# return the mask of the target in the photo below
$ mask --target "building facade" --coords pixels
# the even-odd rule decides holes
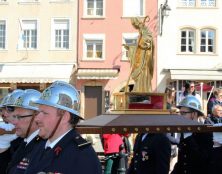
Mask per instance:
[[[167,2],[171,9],[169,16],[163,16],[164,20],[162,23],[162,35],[158,35],[158,48],[157,59],[158,63],[157,76],[158,91],[164,91],[165,86],[169,84],[174,85],[177,91],[177,95],[182,92],[184,84],[186,80],[195,81],[197,85],[210,85],[215,88],[221,86],[222,75],[221,66],[221,56],[222,52],[221,47],[220,34],[222,29],[222,25],[219,21],[222,12],[221,8],[222,2],[218,0],[167,0],[169,1],[161,0],[158,2],[160,18],[161,16],[161,7]],[[203,100],[203,104],[206,108],[206,105],[210,91],[208,90],[204,91],[199,88],[199,92]]]
[[[0,3],[0,78],[0,87],[1,95],[4,95],[8,90],[12,90],[16,88],[20,88],[24,89],[29,88],[34,88],[42,91],[48,85],[57,80],[69,81],[73,79],[71,77],[76,68],[77,42],[77,30],[78,2],[74,0],[1,0]]]
[[[130,64],[127,51],[122,45],[124,44],[131,45],[136,44],[138,37],[138,31],[134,29],[131,23],[131,17],[138,17],[142,20],[145,16],[149,15],[150,21],[146,23],[153,34],[154,40],[154,45],[156,45],[156,39],[158,30],[157,23],[157,1],[155,0],[96,0],[79,0],[78,37],[78,60],[77,64],[78,68],[75,74],[75,82],[81,94],[81,105],[82,103],[81,111],[85,118],[87,119],[103,113],[109,108],[113,93],[123,91],[125,88],[130,71]],[[156,91],[156,62],[155,64],[154,76],[152,82],[153,91]],[[156,59],[156,51],[154,51],[154,59]]]

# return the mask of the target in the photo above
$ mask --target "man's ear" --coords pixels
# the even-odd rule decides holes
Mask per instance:
[[[191,114],[192,120],[198,120],[198,112],[192,112]]]
[[[70,119],[70,115],[71,116],[69,112],[67,111],[62,110],[64,111],[63,114],[63,120],[67,121],[67,123]]]

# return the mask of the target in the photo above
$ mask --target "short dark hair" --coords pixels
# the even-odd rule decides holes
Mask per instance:
[[[70,118],[69,123],[71,124],[74,129],[79,122],[80,120],[80,117],[79,117],[74,114],[70,113]]]

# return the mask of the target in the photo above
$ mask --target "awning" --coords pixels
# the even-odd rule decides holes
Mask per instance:
[[[119,70],[117,69],[95,69],[91,68],[89,69],[78,69],[77,72],[77,79],[114,79],[118,76]]]
[[[57,80],[61,80],[64,81],[69,82],[71,74],[72,74],[73,64],[48,64],[44,64],[24,63],[12,63],[8,64],[0,64],[0,83],[51,83]]]
[[[194,69],[170,69],[170,71],[171,79],[178,80],[222,80],[222,71],[220,70],[210,70]]]

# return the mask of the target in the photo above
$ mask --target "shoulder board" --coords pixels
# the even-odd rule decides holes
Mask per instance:
[[[80,136],[78,135],[74,137],[74,140],[76,144],[77,144],[79,148],[84,147],[90,145],[91,145],[91,143],[87,141],[83,138]]]

